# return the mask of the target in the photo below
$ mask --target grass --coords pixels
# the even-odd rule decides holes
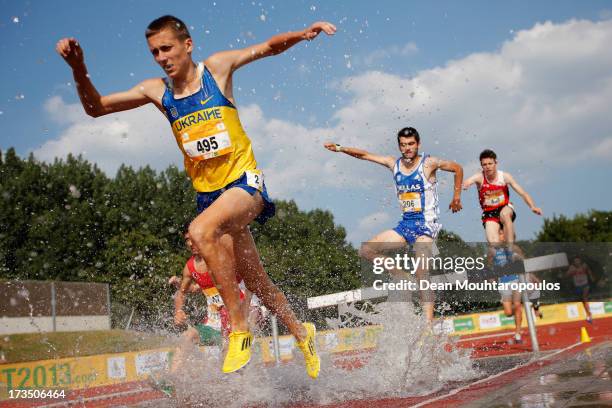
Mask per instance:
[[[117,330],[102,330],[98,331],[58,332],[18,334],[8,335],[0,339],[0,358],[5,357],[0,362],[5,363],[12,363],[93,355],[99,354],[135,351],[171,346],[174,342],[171,338],[133,331]]]

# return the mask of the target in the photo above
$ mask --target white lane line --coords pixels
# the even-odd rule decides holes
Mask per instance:
[[[569,350],[583,343],[578,342],[567,347],[559,350],[551,354],[536,359],[532,361],[525,365],[519,365],[512,368],[496,374],[490,376],[477,381],[452,390],[449,393],[423,401],[415,405],[411,405],[410,407],[415,408],[423,406],[451,396],[455,395],[460,392],[471,387],[490,380],[509,373],[520,368],[528,367],[538,361],[550,358],[553,356],[568,350]]]
[[[127,397],[143,393],[152,391],[152,388],[147,388],[143,389],[137,389],[106,394],[96,396],[80,398],[44,405],[38,406],[38,408],[50,408],[67,407],[79,405],[89,402],[97,402],[105,400]]]
[[[490,338],[496,337],[511,336],[513,335],[513,331],[509,331],[507,332],[494,334],[484,335],[476,337],[472,337],[463,339],[459,339],[458,342],[464,342],[468,341],[475,340]]]

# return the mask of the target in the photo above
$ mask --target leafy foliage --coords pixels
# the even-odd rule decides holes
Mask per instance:
[[[135,307],[137,320],[155,324],[167,318],[172,306],[172,290],[166,283],[167,277],[180,273],[188,256],[180,232],[184,223],[195,217],[195,194],[185,173],[172,166],[159,173],[147,167],[136,170],[123,165],[112,179],[81,157],[68,156],[65,160],[56,160],[50,164],[37,162],[32,155],[26,160],[20,159],[12,148],[0,156],[0,279],[19,279],[110,282],[113,310],[126,316]],[[347,242],[345,229],[335,225],[332,214],[323,210],[300,211],[294,202],[277,201],[278,214],[264,226],[253,224],[253,232],[265,266],[273,280],[295,301],[309,296],[359,287],[357,251]]]
[[[537,235],[537,240],[541,242],[612,242],[612,211],[603,211],[591,210],[586,214],[577,214],[574,218],[569,218],[563,215],[553,216],[553,219],[544,219],[544,225],[541,232]]]
[[[168,276],[180,273],[188,256],[180,232],[184,223],[195,217],[195,194],[184,171],[172,166],[159,173],[148,167],[135,170],[124,165],[120,168],[114,178],[109,178],[99,169],[79,156],[47,163],[38,162],[31,154],[27,159],[20,159],[12,148],[0,154],[0,279],[23,279],[110,282],[113,308],[125,318],[133,308],[140,320],[155,324],[167,319],[172,306],[172,290],[165,284]],[[347,242],[344,228],[335,224],[331,212],[316,209],[308,212],[300,211],[294,201],[277,201],[277,215],[264,225],[253,224],[252,229],[264,266],[272,278],[300,311],[307,297],[353,289],[361,286],[359,258],[355,249]],[[580,214],[571,219],[561,215],[546,220],[537,240],[541,242],[612,242],[612,212],[591,210],[588,214]],[[437,239],[442,251],[448,244],[469,252],[469,248],[457,234],[443,231]],[[319,321],[330,311],[312,312],[309,317]],[[474,305],[454,305],[454,312],[466,310]]]

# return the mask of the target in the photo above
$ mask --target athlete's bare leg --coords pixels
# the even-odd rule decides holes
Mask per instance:
[[[223,300],[228,310],[233,331],[245,331],[249,330],[248,321],[240,297],[239,287],[236,283],[236,271],[243,279],[248,289],[257,295],[265,306],[279,317],[298,341],[302,341],[306,335],[304,328],[296,318],[285,297],[269,278],[263,268],[252,237],[247,225],[263,210],[263,200],[258,192],[253,196],[239,188],[231,188],[225,192],[206,210],[193,221],[190,227],[190,234],[196,245],[205,259]],[[228,242],[232,243],[232,248],[228,248]],[[230,235],[231,241],[227,240]]]
[[[503,310],[504,310],[504,314],[508,317],[512,316],[514,312],[513,313],[513,309],[512,298],[506,300],[502,300]]]
[[[592,315],[590,310],[589,301],[589,293],[590,289],[588,285],[583,289],[582,296],[582,303],[586,313],[588,319],[592,318]]]
[[[192,239],[206,263],[229,313],[232,331],[248,331],[248,323],[241,306],[240,292],[236,279],[234,254],[227,244],[227,238],[222,236],[227,234],[231,236],[245,228],[263,209],[263,200],[258,193],[253,196],[239,188],[231,188],[226,191],[209,207],[195,218],[188,229]]]
[[[515,320],[515,334],[521,335],[520,334],[522,322],[522,311],[521,294],[517,291],[513,291],[513,312]]]
[[[377,244],[389,244],[384,246],[385,249],[390,249],[395,248],[399,249],[404,248],[407,244],[406,240],[394,230],[387,230],[377,235],[368,241],[362,244],[359,251],[359,255],[367,260],[372,261],[377,257],[382,256],[382,255],[378,250],[381,246]]]
[[[371,239],[362,245],[359,252],[360,256],[370,261],[379,256],[384,256],[378,252],[379,246],[375,244],[386,244],[383,249],[392,249],[396,247],[399,249],[404,248],[407,244],[406,240],[394,230],[386,230]],[[427,236],[421,236],[415,241],[421,245],[415,245],[415,250],[417,254],[421,252],[426,252],[427,248],[431,249],[432,238]],[[429,322],[433,321],[433,309],[434,303],[425,297],[422,297],[422,305],[425,316]],[[393,270],[389,272],[397,278],[406,278],[405,273],[397,270]],[[426,270],[420,268],[416,271],[417,281],[424,276]]]
[[[485,224],[485,233],[487,241],[490,244],[497,243],[501,242],[499,237],[500,233],[500,228],[501,228],[500,224],[494,221],[486,221]]]
[[[394,230],[387,230],[380,233],[368,241],[362,244],[359,250],[359,256],[371,262],[373,262],[375,258],[383,258],[387,256],[385,252],[392,249],[395,250],[400,250],[406,247],[407,243],[405,239]],[[404,271],[394,268],[388,271],[392,278],[399,280],[405,279],[409,279],[410,275]],[[411,298],[402,296],[401,299],[407,301]]]
[[[520,292],[516,291],[513,291],[511,297],[502,301],[503,309],[505,315],[509,317],[514,315],[515,321],[515,334],[520,334],[520,332],[522,321],[522,310],[521,305]]]
[[[432,256],[432,247],[434,240],[428,236],[419,236],[416,240],[414,247],[416,257],[421,257],[424,259],[428,258]],[[425,291],[421,291],[421,298],[423,311],[428,321],[432,323],[434,315],[434,293],[430,290]],[[427,280],[429,276],[429,272],[425,265],[421,263],[416,272],[417,282],[423,279]]]
[[[380,233],[368,241],[362,244],[359,250],[359,256],[371,262],[373,262],[375,258],[386,257],[385,251],[393,249],[399,250],[405,248],[407,244],[406,240],[394,230],[387,230]],[[406,272],[397,269],[393,269],[388,271],[395,279],[405,279],[410,277]]]
[[[503,227],[505,241],[510,247],[514,243],[514,239],[515,235],[514,226],[512,219],[513,213],[514,215],[513,209],[509,206],[505,206],[500,213],[500,220]]]
[[[298,341],[303,341],[307,334],[305,328],[296,317],[285,296],[271,280],[265,271],[261,262],[252,236],[248,228],[247,226],[241,230],[233,233],[234,251],[236,255],[237,270],[243,278],[247,288],[258,296],[262,302],[272,313],[276,315]]]

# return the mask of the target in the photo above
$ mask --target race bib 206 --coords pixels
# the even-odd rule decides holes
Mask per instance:
[[[399,195],[399,199],[401,210],[404,212],[422,212],[421,203],[421,192],[406,192]]]

